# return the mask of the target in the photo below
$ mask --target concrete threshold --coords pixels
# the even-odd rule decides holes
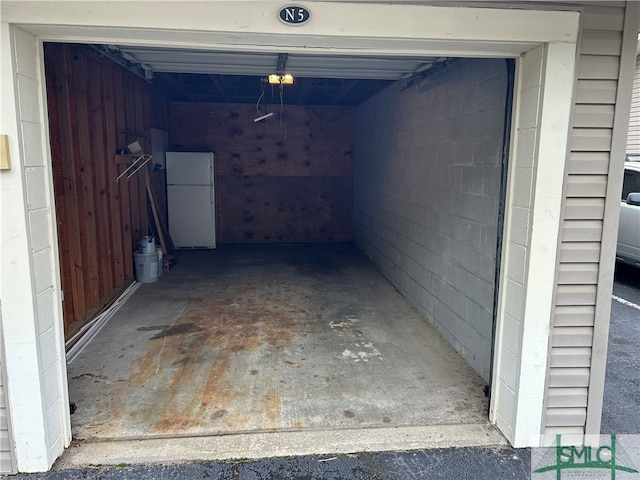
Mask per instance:
[[[165,438],[118,440],[88,442],[68,448],[56,465],[57,469],[85,467],[93,465],[106,465],[213,461],[314,455],[325,456],[369,452],[400,451],[439,448],[484,446],[507,446],[508,442],[490,423],[423,426],[409,426],[303,431],[285,431]]]

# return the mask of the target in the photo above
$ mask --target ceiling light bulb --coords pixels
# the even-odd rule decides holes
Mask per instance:
[[[271,84],[292,84],[294,83],[294,79],[293,75],[288,74],[284,75],[272,74],[268,76],[268,83]]]

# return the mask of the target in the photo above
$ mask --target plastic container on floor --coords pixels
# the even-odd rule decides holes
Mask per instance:
[[[139,245],[139,253],[155,253],[156,250],[155,245],[155,241],[154,237],[150,236],[145,236],[140,238]]]
[[[158,281],[158,255],[155,251],[152,253],[148,253],[134,252],[134,259],[136,280],[141,283],[152,283]]]

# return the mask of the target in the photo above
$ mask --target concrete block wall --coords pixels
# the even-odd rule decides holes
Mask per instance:
[[[417,307],[445,338],[485,380],[489,381],[491,360],[494,287],[505,100],[507,81],[505,60],[465,59],[456,62],[444,70],[405,89],[397,83],[358,107],[356,117],[354,190],[354,243],[371,258],[394,285]]]
[[[16,74],[12,75],[9,67],[2,72],[3,89],[11,99],[2,97],[17,108],[3,108],[2,129],[9,134],[12,169],[0,173],[2,203],[2,249],[0,254],[2,282],[0,286],[6,367],[10,409],[19,470],[47,470],[70,440],[64,345],[60,330],[56,326],[61,320],[60,297],[55,234],[51,227],[55,222],[51,201],[52,180],[49,161],[44,152],[47,139],[43,137],[43,101],[38,81],[43,74],[39,61],[37,39],[21,29],[2,24],[3,59],[15,64]],[[16,103],[15,98],[32,99]]]

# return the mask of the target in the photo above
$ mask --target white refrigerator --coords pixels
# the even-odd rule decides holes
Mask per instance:
[[[214,173],[214,157],[212,152],[166,152],[166,161],[167,196],[169,232],[176,248],[204,248],[211,249],[216,248]]]

